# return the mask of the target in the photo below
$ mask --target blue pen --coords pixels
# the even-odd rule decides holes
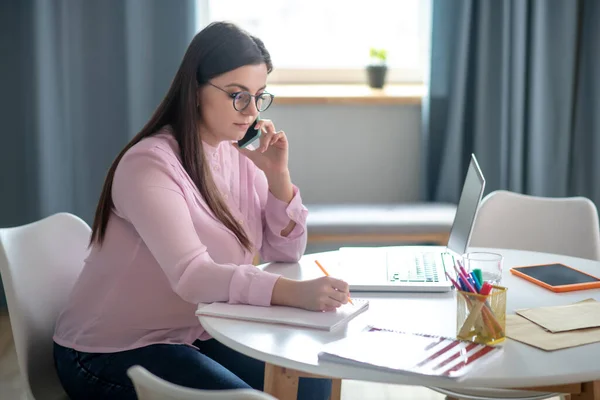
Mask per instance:
[[[479,293],[479,289],[478,291],[476,283],[473,280],[471,276],[468,276],[468,280],[471,285],[475,291],[475,293]]]
[[[470,292],[469,291],[465,283],[464,283],[462,278],[460,277],[458,277],[458,282],[461,286],[462,291],[466,292]]]
[[[478,293],[481,291],[481,284],[478,279],[475,273],[474,272],[470,272],[470,276],[474,283],[474,285]]]

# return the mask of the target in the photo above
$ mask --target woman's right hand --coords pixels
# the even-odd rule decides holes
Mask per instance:
[[[273,290],[272,299],[272,304],[284,305],[301,308],[314,311],[332,311],[344,304],[348,303],[349,289],[347,282],[334,278],[325,276],[320,278],[304,281],[294,281],[282,277],[278,279]]]

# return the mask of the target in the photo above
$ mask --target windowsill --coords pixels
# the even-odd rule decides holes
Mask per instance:
[[[275,96],[275,104],[293,105],[304,104],[381,105],[420,105],[425,92],[425,86],[421,84],[386,84],[383,89],[373,89],[365,84],[270,84],[267,90]]]

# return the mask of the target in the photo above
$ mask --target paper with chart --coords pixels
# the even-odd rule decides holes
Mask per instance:
[[[503,353],[502,348],[462,341],[450,338],[428,335],[373,329],[352,335],[340,340],[327,344],[319,355],[319,360],[358,366],[379,370],[394,372],[404,375],[422,375],[433,376],[457,380],[461,380],[474,369],[481,370],[491,363]]]
[[[354,305],[350,303],[343,305],[334,311],[325,312],[313,311],[290,307],[280,306],[257,306],[251,305],[222,303],[200,304],[196,312],[197,315],[243,320],[267,323],[288,325],[330,331],[334,330],[346,324],[351,320],[368,309],[369,301],[352,298]]]

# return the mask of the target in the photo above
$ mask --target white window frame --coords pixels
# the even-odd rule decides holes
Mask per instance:
[[[367,83],[366,68],[327,69],[304,69],[278,68],[274,64],[274,69],[269,78],[269,83],[274,84],[363,84]],[[389,68],[386,81],[393,84],[423,84],[428,68],[430,50],[431,0],[422,0],[422,4],[419,17],[423,23],[419,38],[421,42],[421,69]],[[200,21],[202,26],[197,29],[208,25],[210,12],[207,0],[196,0],[196,22]]]

